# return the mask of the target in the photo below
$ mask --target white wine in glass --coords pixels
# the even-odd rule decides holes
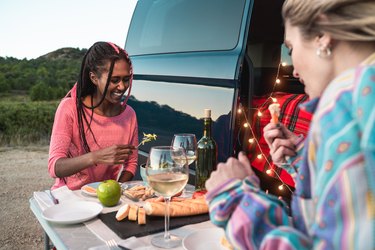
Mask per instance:
[[[155,246],[163,248],[173,248],[181,245],[181,241],[182,239],[169,233],[169,208],[171,197],[184,189],[188,181],[189,175],[189,169],[185,151],[182,147],[176,148],[169,146],[159,146],[151,148],[146,165],[146,173],[148,185],[156,192],[164,197],[166,203],[165,224],[165,230],[164,235],[157,235],[152,238],[151,243]]]
[[[172,140],[172,146],[175,148],[181,147],[185,149],[186,155],[186,157],[188,161],[188,165],[192,164],[196,159],[197,144],[196,137],[194,134],[175,134]]]

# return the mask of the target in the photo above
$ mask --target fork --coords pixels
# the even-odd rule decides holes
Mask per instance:
[[[116,246],[117,248],[117,244],[114,239],[110,239],[112,240],[108,240],[105,242],[108,248],[111,249],[115,249]]]
[[[111,249],[115,249],[113,250],[119,249],[130,250],[130,249],[123,246],[117,244],[117,243],[114,239],[110,239],[112,240],[109,240],[105,242],[108,248]]]
[[[108,241],[107,239],[106,244],[109,249],[118,249],[118,246],[115,240],[113,239],[109,240]]]

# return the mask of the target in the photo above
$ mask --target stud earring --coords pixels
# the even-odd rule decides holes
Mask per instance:
[[[330,57],[332,52],[330,48],[325,46],[320,46],[322,47],[319,47],[316,51],[317,56],[321,58],[326,58]]]

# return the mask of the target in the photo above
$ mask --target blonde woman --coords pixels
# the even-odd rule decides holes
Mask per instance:
[[[289,48],[294,67],[294,74],[305,86],[305,90],[311,100],[303,106],[313,113],[313,120],[302,150],[294,144],[295,138],[281,127],[270,124],[265,127],[265,138],[271,149],[273,160],[277,162],[285,161],[285,156],[291,156],[290,161],[294,166],[287,170],[295,177],[296,188],[292,201],[291,218],[289,218],[283,202],[262,192],[259,187],[259,180],[252,172],[245,154],[240,154],[238,159],[231,158],[225,163],[219,164],[217,170],[206,183],[211,220],[216,224],[226,229],[227,237],[235,249],[375,249],[375,5],[375,0],[287,0],[282,8],[285,25],[285,44]]]

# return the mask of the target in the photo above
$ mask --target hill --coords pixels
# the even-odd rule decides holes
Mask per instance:
[[[4,58],[0,56],[0,96],[2,94],[18,92],[27,93],[33,101],[48,100],[54,100],[63,97],[66,93],[76,81],[79,72],[82,59],[87,49],[69,48],[62,48],[31,60],[24,59],[20,60],[15,58],[9,57]]]
[[[86,52],[87,50],[88,49],[83,49],[66,47],[67,48],[61,48],[52,52],[48,53],[37,58],[37,59],[56,60],[62,59],[75,60],[81,60]]]

